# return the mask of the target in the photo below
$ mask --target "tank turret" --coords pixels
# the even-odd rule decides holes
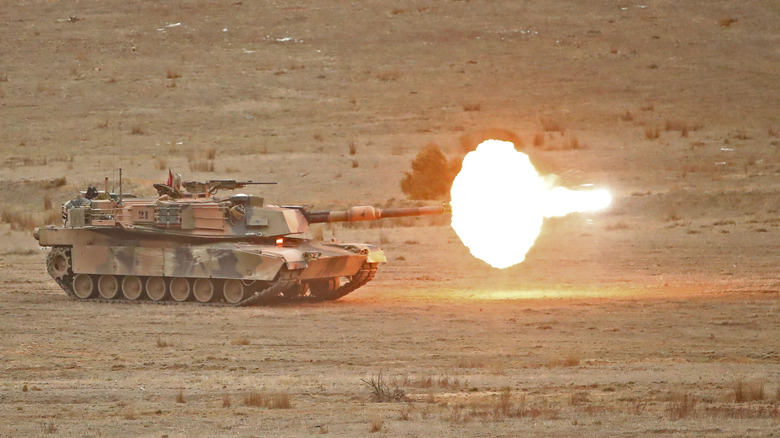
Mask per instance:
[[[37,228],[33,234],[41,246],[53,247],[47,258],[47,271],[69,296],[83,300],[122,300],[134,302],[194,302],[237,306],[283,299],[334,300],[354,291],[374,278],[378,264],[387,261],[382,249],[369,244],[317,241],[304,237],[310,223],[365,221],[391,217],[416,216],[448,213],[448,206],[383,209],[367,206],[354,207],[346,211],[307,211],[305,206],[267,205],[261,197],[243,194],[224,197],[215,196],[218,191],[238,189],[248,185],[273,183],[231,180],[181,181],[180,176],[171,175],[167,184],[154,184],[159,196],[155,198],[137,198],[129,194],[116,194],[91,188],[63,205],[63,225]]]

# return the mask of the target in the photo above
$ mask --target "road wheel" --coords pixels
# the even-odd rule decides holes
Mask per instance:
[[[130,300],[137,300],[142,297],[143,289],[143,284],[140,278],[136,276],[126,276],[122,281],[122,293],[124,297]]]
[[[175,301],[182,302],[186,301],[190,298],[191,294],[191,288],[189,282],[186,278],[178,277],[171,280],[169,287],[171,296]]]
[[[99,277],[98,284],[98,291],[101,297],[107,299],[112,299],[118,296],[119,292],[120,292],[119,283],[116,277],[112,275],[103,275]]]
[[[224,282],[223,287],[223,296],[226,302],[231,304],[235,304],[240,302],[246,298],[247,293],[247,289],[244,285],[240,280],[233,279],[229,279]]]
[[[161,277],[149,277],[146,282],[146,291],[147,295],[151,300],[156,301],[161,301],[165,299],[167,294],[167,289],[165,279]]]
[[[340,282],[339,278],[331,278],[327,279],[322,279],[310,280],[308,284],[311,295],[317,299],[326,300],[332,299],[336,291],[340,286]]]
[[[94,297],[95,293],[95,286],[93,278],[88,274],[79,274],[74,277],[73,283],[73,287],[74,295],[80,299],[88,299]]]
[[[194,281],[193,288],[193,294],[196,300],[201,303],[206,303],[213,302],[217,296],[216,289],[214,283],[211,279],[203,278],[199,278]]]

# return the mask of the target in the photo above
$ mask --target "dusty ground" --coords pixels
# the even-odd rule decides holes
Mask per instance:
[[[173,167],[191,178],[266,179],[280,182],[261,191],[268,201],[330,207],[403,201],[398,182],[419,148],[433,141],[455,158],[463,141],[490,127],[514,131],[535,159],[570,182],[609,185],[616,199],[609,212],[549,220],[524,264],[498,272],[470,256],[451,229],[425,220],[380,228],[327,227],[324,237],[380,243],[390,256],[373,283],[335,303],[239,309],[78,303],[66,298],[44,271],[44,257],[29,232],[0,223],[0,434],[4,436],[302,436],[315,434],[413,436],[592,436],[645,435],[778,436],[780,432],[780,217],[780,98],[778,2],[528,2],[498,1],[244,2],[30,2],[0,9],[0,198],[4,220],[24,229],[56,216],[57,204],[122,167],[128,188],[143,195]],[[408,401],[372,402],[367,384],[381,374],[388,387],[402,389]],[[290,401],[290,410],[247,406],[244,399],[253,392]],[[490,229],[490,215],[502,214],[499,204],[485,214],[485,237],[499,239],[503,230]],[[44,212],[45,196],[52,200],[55,212]]]

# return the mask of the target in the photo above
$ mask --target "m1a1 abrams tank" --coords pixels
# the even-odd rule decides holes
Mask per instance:
[[[81,300],[175,303],[190,302],[213,305],[239,306],[265,303],[281,299],[336,300],[374,279],[378,264],[387,261],[382,249],[369,244],[316,241],[301,236],[311,223],[360,221],[392,217],[428,215],[447,213],[448,206],[389,209],[361,206],[345,211],[307,211],[305,206],[265,205],[263,198],[242,194],[216,198],[218,190],[236,189],[260,182],[228,180],[184,181],[178,175],[166,184],[155,184],[159,198],[141,199],[128,194],[116,194],[91,188],[63,206],[63,225],[37,228],[34,234],[40,245],[52,248],[46,262],[48,272],[69,296]]]

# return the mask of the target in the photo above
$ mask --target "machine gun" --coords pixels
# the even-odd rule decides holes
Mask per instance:
[[[230,179],[215,179],[217,180],[199,181],[186,181],[182,182],[182,187],[190,193],[197,194],[201,193],[211,195],[215,194],[218,190],[232,190],[242,188],[248,185],[271,185],[278,184],[274,182],[241,181]]]

